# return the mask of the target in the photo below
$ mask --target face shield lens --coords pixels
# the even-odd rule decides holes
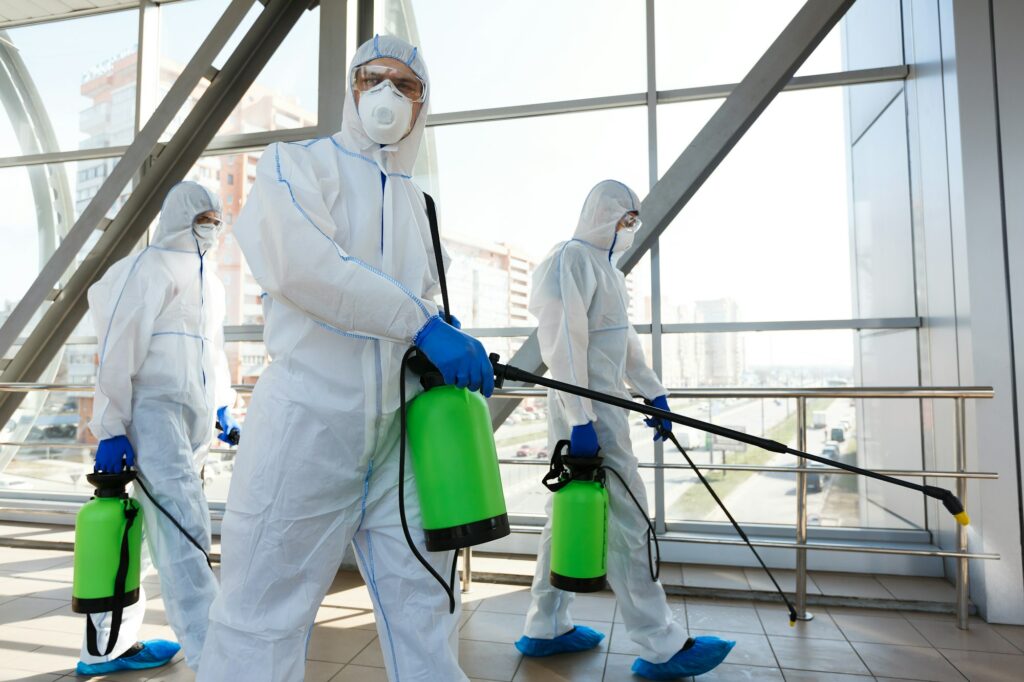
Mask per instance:
[[[414,102],[423,102],[425,94],[425,86],[422,80],[409,72],[405,72],[393,67],[376,64],[367,64],[356,68],[353,73],[351,87],[362,94],[369,91],[388,80],[401,95]]]

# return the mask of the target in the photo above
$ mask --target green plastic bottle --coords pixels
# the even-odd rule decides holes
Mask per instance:
[[[409,404],[407,415],[407,430],[427,547],[431,551],[444,551],[477,545],[509,535],[510,531],[490,417],[486,401],[479,393],[453,386],[433,385]],[[433,382],[425,374],[423,383],[430,387]]]
[[[97,488],[94,497],[81,508],[76,517],[72,605],[72,611],[79,613],[93,613],[116,611],[139,600],[142,515],[139,503],[128,496],[125,487],[135,476],[133,470],[118,474],[89,474],[86,479]],[[118,600],[118,570],[123,570],[123,596]]]
[[[551,560],[550,581],[554,587],[568,591],[585,593],[604,590],[606,582],[608,502],[609,496],[604,484],[600,457],[562,457],[562,463],[568,472],[564,479],[569,481],[554,493],[552,512]]]

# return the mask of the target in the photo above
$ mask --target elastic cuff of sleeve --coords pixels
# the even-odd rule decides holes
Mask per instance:
[[[412,341],[415,346],[419,347],[437,323],[434,321],[442,321],[439,315],[435,315],[427,319],[426,321],[415,334]]]

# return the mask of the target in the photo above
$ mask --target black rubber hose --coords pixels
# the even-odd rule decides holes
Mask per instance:
[[[400,448],[398,496],[400,520],[404,536],[411,551],[417,559],[437,582],[441,585],[449,599],[449,613],[453,614],[455,609],[454,586],[454,577],[457,558],[457,550],[453,560],[451,585],[447,584],[444,579],[421,554],[412,539],[408,524],[405,507],[405,471],[407,424],[407,406],[405,382],[407,366],[409,359],[416,351],[416,347],[410,347],[403,356],[400,368]]]
[[[646,509],[644,509],[626,483],[622,476],[615,469],[605,466],[601,466],[602,471],[611,472],[620,482],[634,504],[639,511],[648,528],[647,533],[647,549],[649,568],[652,581],[657,581],[660,575],[660,548],[658,539],[654,528],[651,522]],[[655,550],[656,557],[652,557],[651,548],[652,542]]]
[[[658,431],[661,436],[674,444],[686,460],[689,465],[731,523],[733,527],[752,552],[771,581],[788,609],[791,625],[795,624],[797,617],[797,612],[787,597],[771,571],[753,545],[745,532],[735,519],[717,493],[698,468],[672,432],[659,426]]]
[[[153,496],[142,482],[141,477],[137,476],[134,480],[149,499],[164,516],[181,532],[184,537],[202,553],[208,566],[213,570],[211,559],[208,552],[203,547]]]

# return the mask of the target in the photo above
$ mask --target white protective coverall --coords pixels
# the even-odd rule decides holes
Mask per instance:
[[[637,195],[620,182],[605,180],[594,187],[586,199],[573,239],[556,246],[535,272],[530,310],[539,319],[538,338],[542,356],[553,378],[630,400],[627,384],[650,400],[667,392],[646,362],[641,343],[628,318],[628,296],[623,273],[616,267],[617,255],[629,247],[633,234],[615,231],[618,223],[627,212],[640,210]],[[688,637],[685,628],[674,620],[661,584],[651,580],[646,543],[647,524],[615,475],[607,475],[609,498],[607,579],[616,596],[630,638],[643,649],[642,657],[651,662],[665,662],[681,649]],[[619,473],[642,506],[647,507],[646,492],[631,445],[627,411],[556,391],[549,391],[549,444],[569,439],[572,427],[594,421],[604,463]],[[557,589],[549,583],[551,540],[551,497],[547,504],[548,521],[544,528],[524,635],[548,640],[569,632],[575,626],[568,610],[575,594]]]
[[[439,308],[431,299],[439,290],[423,193],[409,178],[424,132],[427,103],[406,138],[383,147],[366,136],[350,88],[345,97],[342,131],[328,138],[268,146],[258,165],[255,186],[233,230],[255,277],[265,290],[265,339],[272,362],[257,382],[247,417],[246,433],[236,460],[222,531],[222,590],[214,605],[199,681],[291,682],[303,678],[305,642],[319,606],[351,544],[372,598],[385,666],[390,680],[465,681],[457,660],[458,611],[448,614],[448,597],[409,551],[398,514],[399,362],[418,331]],[[350,69],[381,56],[399,59],[427,82],[426,66],[414,47],[398,39],[381,35],[358,48]],[[406,486],[408,524],[417,547],[441,575],[448,575],[453,553],[427,553],[410,466]],[[421,390],[412,377],[406,382],[409,400]]]
[[[125,434],[133,446],[139,478],[154,497],[209,552],[210,517],[200,475],[214,427],[216,407],[235,402],[223,346],[224,290],[205,254],[214,244],[212,239],[200,241],[193,231],[193,222],[200,213],[220,210],[218,197],[196,182],[181,182],[167,194],[151,246],[112,265],[102,278],[89,289],[88,297],[100,349],[100,357],[91,430],[99,440]],[[134,495],[142,505],[148,546],[159,575],[167,619],[181,643],[188,666],[197,668],[206,633],[208,609],[217,591],[217,580],[201,554],[137,486]],[[126,610],[118,643],[107,658],[90,656],[83,642],[81,661],[95,663],[117,657],[135,643],[146,606],[143,599]],[[101,649],[105,649],[110,622],[109,614],[93,615]]]

